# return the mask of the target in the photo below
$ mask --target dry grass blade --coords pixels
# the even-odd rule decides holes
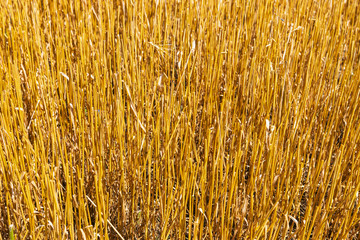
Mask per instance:
[[[0,3],[0,239],[304,239],[360,239],[360,32],[360,2],[356,0],[294,0],[242,0],[225,1],[221,0],[96,0],[7,0]]]

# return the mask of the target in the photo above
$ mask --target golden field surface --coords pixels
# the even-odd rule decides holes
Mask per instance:
[[[0,239],[304,239],[360,239],[360,234],[360,16],[360,2],[355,0],[119,0],[4,0],[0,2]]]

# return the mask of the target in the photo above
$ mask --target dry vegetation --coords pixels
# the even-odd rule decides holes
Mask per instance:
[[[358,0],[256,0],[252,1],[208,0],[122,0],[2,0],[0,7],[0,239],[9,239],[12,225],[16,239],[356,239],[360,238],[359,192],[360,188],[360,8]]]

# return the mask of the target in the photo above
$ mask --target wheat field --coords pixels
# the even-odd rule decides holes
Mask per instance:
[[[354,0],[87,0],[2,0],[0,7],[0,239],[314,239],[360,239],[360,234],[360,52],[360,1]]]

